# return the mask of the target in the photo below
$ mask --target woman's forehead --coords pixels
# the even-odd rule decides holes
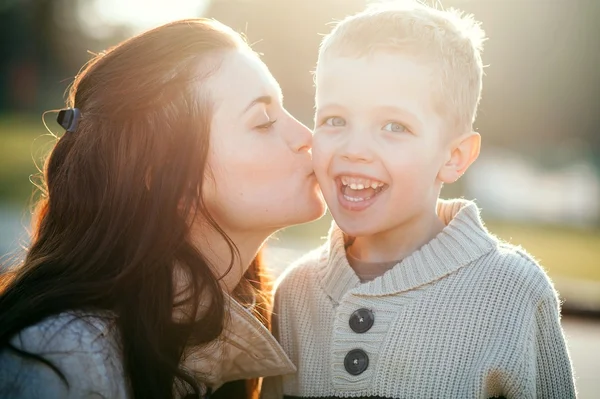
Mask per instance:
[[[281,90],[279,85],[266,66],[256,55],[248,51],[233,51],[225,55],[217,71],[211,80],[210,86],[213,96],[217,103],[221,104],[226,104],[230,111],[238,110],[241,113],[257,98],[268,96],[278,100],[281,98]]]

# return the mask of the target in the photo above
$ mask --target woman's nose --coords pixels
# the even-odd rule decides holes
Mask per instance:
[[[292,150],[297,153],[306,152],[310,151],[312,147],[312,134],[311,130],[292,116],[291,116],[290,127],[287,129],[289,133],[288,136],[288,142]]]

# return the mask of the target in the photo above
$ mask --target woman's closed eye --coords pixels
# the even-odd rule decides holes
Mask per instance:
[[[277,121],[277,119],[272,119],[274,120],[270,120],[267,122],[256,126],[255,129],[262,131],[268,131]]]
[[[383,126],[382,130],[384,130],[395,133],[402,133],[409,132],[408,128],[402,124],[398,122],[390,122]]]

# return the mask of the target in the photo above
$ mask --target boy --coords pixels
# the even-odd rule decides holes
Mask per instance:
[[[484,33],[476,22],[453,11],[438,10],[414,2],[373,7],[340,22],[322,42],[316,73],[316,120],[313,148],[314,170],[335,221],[325,245],[302,259],[285,273],[276,292],[273,331],[296,366],[298,373],[265,381],[264,396],[315,398],[551,398],[564,399],[576,397],[572,370],[560,322],[558,297],[546,274],[526,252],[498,240],[485,229],[475,203],[463,200],[443,201],[438,198],[442,185],[456,181],[479,155],[480,137],[472,128],[481,93],[482,65],[480,54]]]

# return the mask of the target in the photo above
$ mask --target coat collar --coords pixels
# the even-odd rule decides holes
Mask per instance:
[[[205,346],[188,351],[183,362],[183,366],[201,377],[214,390],[229,381],[273,376],[294,373],[296,368],[277,341],[266,327],[249,311],[232,298],[228,296],[228,311],[229,317],[226,321],[224,330],[220,338]]]

